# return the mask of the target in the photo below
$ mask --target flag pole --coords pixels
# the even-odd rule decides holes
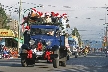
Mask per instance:
[[[19,5],[19,18],[18,31],[18,51],[19,53],[20,45],[20,20],[21,16],[20,18],[21,14],[21,0],[20,0]]]

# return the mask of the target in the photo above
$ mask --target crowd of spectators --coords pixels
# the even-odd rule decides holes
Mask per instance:
[[[18,57],[18,53],[17,48],[9,48],[3,45],[0,45],[0,51],[2,54],[2,58],[4,59],[8,59]]]

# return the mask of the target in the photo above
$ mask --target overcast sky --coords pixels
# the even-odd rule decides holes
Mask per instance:
[[[108,13],[105,8],[101,8],[107,6],[108,6],[108,0],[22,0],[22,2],[28,2],[24,4],[22,4],[22,9],[27,8],[25,9],[30,8],[36,6],[38,6],[40,4],[44,5],[44,8],[37,8],[37,10],[42,11],[50,12],[53,11],[58,12],[62,14],[63,13],[67,13],[69,17],[70,22],[69,22],[71,26],[72,30],[75,27],[79,28],[77,29],[80,30],[87,30],[85,31],[79,31],[83,39],[86,38],[84,39],[89,39],[93,40],[94,39],[98,40],[102,39],[99,37],[103,36],[104,30],[102,29],[105,29],[103,25],[105,22],[105,20],[99,20],[101,19],[105,19],[105,12]],[[17,5],[18,0],[0,0],[0,4],[1,3],[6,6],[8,5],[9,6],[14,5],[14,7],[18,7],[18,3]],[[18,14],[14,13],[15,14],[12,14],[14,18],[18,18]],[[62,6],[68,6],[72,8],[66,8]],[[33,3],[37,5],[30,4],[26,4],[28,3]],[[108,16],[107,15],[106,20],[108,20]],[[50,5],[52,6],[47,6]],[[93,8],[96,7],[98,8]],[[91,19],[86,19],[89,18]],[[53,7],[54,6],[56,7]]]

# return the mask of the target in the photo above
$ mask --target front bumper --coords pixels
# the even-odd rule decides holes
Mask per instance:
[[[28,59],[27,56],[29,54],[25,53],[20,53],[20,57],[23,57]],[[32,59],[36,57],[36,54],[32,54]]]

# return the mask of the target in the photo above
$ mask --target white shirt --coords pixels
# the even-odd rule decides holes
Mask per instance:
[[[52,21],[52,19],[50,18],[46,18],[44,21],[47,23],[51,23]]]

